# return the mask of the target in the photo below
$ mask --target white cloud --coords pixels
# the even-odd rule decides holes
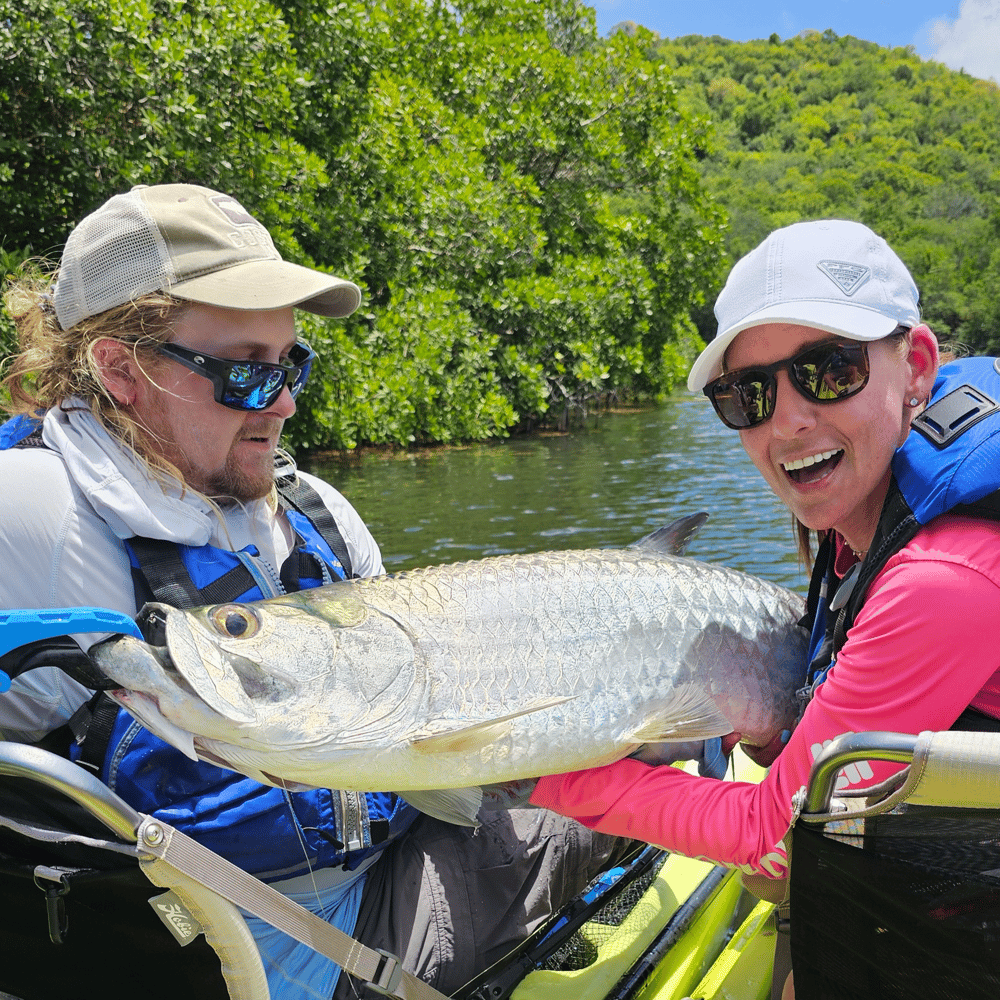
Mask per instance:
[[[933,22],[929,32],[935,49],[930,57],[956,70],[963,69],[971,75],[1000,82],[1000,0],[962,0],[956,20],[940,19]]]

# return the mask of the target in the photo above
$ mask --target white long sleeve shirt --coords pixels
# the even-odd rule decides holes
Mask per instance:
[[[294,542],[294,534],[282,510],[274,512],[265,500],[225,507],[222,517],[198,495],[158,483],[121,443],[109,434],[84,405],[71,400],[65,409],[50,409],[43,422],[44,448],[16,448],[0,452],[0,608],[5,610],[86,606],[101,607],[133,615],[137,612],[129,562],[123,540],[136,535],[197,546],[208,543],[236,552],[251,544],[257,546],[263,564],[274,581]],[[40,667],[14,680],[10,692],[0,696],[0,737],[32,743],[65,722],[92,693],[57,670]],[[299,473],[319,494],[332,513],[348,547],[356,575],[371,576],[384,572],[379,547],[358,514],[343,496],[320,479]],[[84,650],[104,636],[75,636]]]

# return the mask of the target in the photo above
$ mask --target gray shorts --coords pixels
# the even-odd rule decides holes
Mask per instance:
[[[635,846],[635,842],[593,832],[571,820],[544,810],[527,808],[494,813],[478,830],[455,826],[424,815],[369,871],[354,936],[367,946],[381,948],[401,957],[405,968],[447,995],[453,992],[508,953],[554,911],[577,895],[600,871],[615,864]],[[357,981],[342,973],[333,996],[338,1000],[365,995]]]

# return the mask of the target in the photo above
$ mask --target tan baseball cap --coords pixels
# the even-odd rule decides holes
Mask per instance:
[[[158,290],[182,299],[231,309],[262,310],[294,306],[319,315],[344,318],[359,306],[362,294],[355,283],[285,261],[275,248],[269,232],[232,197],[201,186],[185,184],[138,186],[126,194],[116,195],[84,219],[70,233],[63,252],[53,295],[55,311],[61,327],[67,329],[84,319]]]

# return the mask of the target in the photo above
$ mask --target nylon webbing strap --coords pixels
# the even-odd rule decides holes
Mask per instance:
[[[346,544],[332,515],[317,491],[300,479],[296,478],[292,482],[288,479],[278,479],[276,485],[280,498],[289,506],[307,518],[319,532],[341,564],[347,578],[353,577],[353,568]]]
[[[179,553],[177,544],[168,541],[134,536],[128,540],[140,564],[140,571],[155,599],[172,607],[189,608],[232,602],[255,585],[255,580],[245,565],[239,564],[200,590],[195,586]]]
[[[443,994],[404,970],[395,956],[367,947],[277,891],[180,832],[147,816],[137,830],[139,848],[202,884],[225,899],[265,921],[340,965],[342,969],[371,985],[377,991],[400,1000],[447,1000]]]
[[[106,752],[118,714],[118,705],[102,690],[90,702],[91,715],[81,732],[74,732],[80,747],[80,755],[77,763],[90,769],[100,775]],[[70,719],[71,731],[77,715]]]

